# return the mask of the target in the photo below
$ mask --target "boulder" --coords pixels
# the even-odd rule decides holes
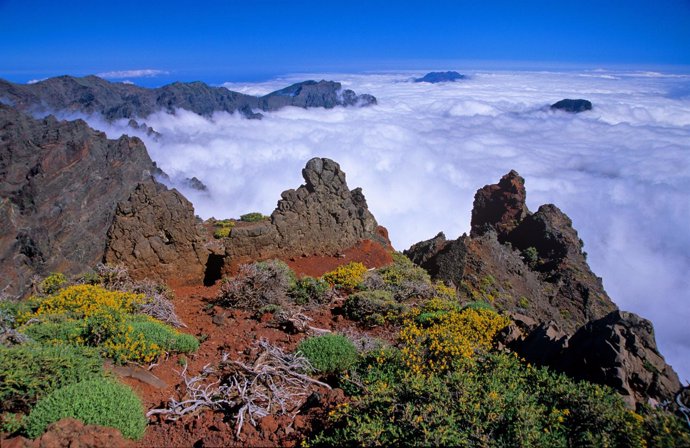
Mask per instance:
[[[619,392],[630,407],[634,408],[637,403],[647,403],[653,405],[672,400],[674,395],[681,387],[677,374],[666,362],[657,349],[652,323],[630,312],[615,311],[602,318],[588,323],[575,333],[568,341],[568,346],[554,367],[565,372],[572,377],[610,386]]]
[[[203,278],[209,254],[203,232],[195,216],[192,204],[176,190],[170,190],[158,183],[142,183],[137,186],[128,199],[118,204],[112,224],[108,231],[104,261],[113,264],[122,264],[127,267],[131,276],[136,279],[143,278],[153,278],[163,280],[194,280],[199,281]]]

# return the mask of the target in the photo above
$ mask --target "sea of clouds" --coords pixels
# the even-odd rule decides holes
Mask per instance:
[[[191,201],[200,217],[225,218],[256,210],[270,215],[284,189],[297,187],[302,183],[301,170],[310,157],[328,157],[340,162],[351,188],[362,187],[370,208],[380,224],[388,228],[395,247],[402,250],[443,230],[450,239],[469,231],[473,195],[480,186],[495,182],[512,168],[526,178],[528,207],[534,211],[543,203],[553,203],[570,216],[584,243],[593,271],[602,278],[611,297],[623,309],[633,311],[653,321],[661,351],[681,375],[681,380],[690,380],[690,76],[645,72],[614,72],[601,70],[582,72],[471,72],[467,80],[446,84],[411,83],[410,78],[424,73],[297,75],[254,84],[226,83],[227,88],[249,94],[263,94],[305,79],[333,79],[358,92],[376,95],[379,105],[366,108],[305,109],[289,108],[266,114],[264,120],[248,120],[236,115],[219,112],[209,119],[184,111],[154,114],[143,120],[162,135],[157,138],[140,133],[152,156]],[[563,98],[583,98],[593,101],[594,110],[579,114],[550,111],[547,106]],[[136,134],[124,121],[108,125],[91,118],[91,123],[116,138],[120,133]],[[207,194],[179,185],[178,180],[195,176],[208,186]]]

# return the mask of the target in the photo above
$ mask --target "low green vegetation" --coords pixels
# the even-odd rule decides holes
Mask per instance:
[[[32,438],[40,436],[46,429],[48,425],[61,419],[70,417],[80,420],[86,424],[107,426],[119,429],[123,436],[130,439],[138,439],[143,436],[147,423],[142,402],[130,388],[111,379],[103,378],[95,378],[78,383],[67,385],[52,392],[40,399],[28,416],[25,423],[27,435]]]
[[[393,295],[390,291],[378,290],[372,291],[363,291],[349,295],[345,301],[342,308],[345,316],[352,320],[360,322],[367,327],[372,327],[386,324],[388,322],[397,322],[410,309],[405,305],[394,300]]]
[[[218,239],[225,238],[229,237],[236,223],[235,220],[228,219],[220,220],[216,220],[214,219],[210,221],[214,228],[214,238]]]
[[[265,220],[270,218],[268,216],[264,216],[262,213],[256,212],[252,212],[250,213],[244,214],[240,216],[240,221],[245,222],[257,222]]]
[[[305,356],[316,370],[322,373],[327,374],[342,372],[348,369],[354,365],[358,358],[358,353],[353,343],[345,336],[333,334],[329,334],[321,336],[311,337],[301,342],[297,350]]]
[[[0,331],[12,337],[0,338],[0,428],[6,432],[39,437],[49,424],[65,417],[74,417],[88,424],[96,424],[118,428],[127,438],[141,438],[147,422],[140,399],[127,387],[115,381],[103,370],[103,358],[109,358],[116,363],[138,362],[145,363],[152,362],[167,352],[189,353],[198,350],[199,342],[194,336],[179,332],[172,325],[181,325],[170,300],[171,290],[151,282],[133,282],[122,267],[99,266],[95,272],[83,275],[74,283],[61,274],[53,274],[40,283],[39,292],[25,301],[15,302],[0,299]]]
[[[26,412],[35,404],[36,400],[58,388],[85,380],[103,375],[102,361],[97,351],[93,349],[66,345],[46,346],[34,343],[30,343],[9,347],[0,346],[0,413],[7,412]]]

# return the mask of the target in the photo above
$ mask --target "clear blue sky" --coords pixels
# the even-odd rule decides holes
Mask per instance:
[[[276,1],[249,0],[237,1],[62,1],[0,0],[0,77],[23,82],[33,77],[63,74],[79,75],[120,70],[153,69],[169,71],[169,77],[207,79],[216,75],[234,81],[297,71],[358,71],[391,69],[462,68],[462,61],[492,61],[509,65],[517,61],[552,64],[657,66],[664,65],[690,66],[690,0],[641,0],[611,1],[603,0],[499,1],[485,0],[463,1]]]

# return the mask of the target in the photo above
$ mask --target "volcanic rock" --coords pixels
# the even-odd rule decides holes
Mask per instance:
[[[414,82],[418,83],[423,82],[432,83],[453,82],[467,78],[465,76],[455,71],[447,71],[445,72],[430,72],[420,78],[415,78]]]
[[[524,185],[524,180],[516,171],[512,170],[501,178],[498,184],[486,185],[475,194],[471,223],[471,236],[475,237],[485,233],[487,229],[494,229],[497,233],[500,241],[504,241],[509,233],[516,228],[520,221],[526,217],[528,213],[526,202],[526,191]]]
[[[424,241],[419,242],[413,245],[407,250],[403,251],[404,255],[411,259],[414,263],[428,270],[426,263],[442,250],[448,242],[444,233],[440,231],[434,238]]]
[[[248,225],[235,227],[226,241],[224,262],[226,267],[252,260],[280,257],[287,258],[314,255],[335,255],[363,240],[375,240],[388,247],[390,243],[383,236],[374,217],[369,211],[364,195],[360,189],[349,190],[344,173],[336,162],[323,158],[314,158],[309,161],[302,172],[306,183],[295,190],[288,190],[283,192],[275,210],[269,219]]]
[[[551,105],[549,109],[556,110],[562,110],[566,112],[573,113],[577,113],[587,111],[592,109],[592,104],[590,101],[582,99],[563,99]]]
[[[142,183],[137,186],[128,199],[118,204],[112,224],[108,231],[104,260],[108,263],[125,265],[133,278],[154,278],[163,280],[176,279],[200,280],[204,274],[209,252],[205,247],[206,240],[203,236],[195,217],[192,204],[176,190],[169,190],[161,184],[153,183]]]
[[[184,183],[184,185],[190,188],[200,191],[204,192],[208,191],[208,187],[201,181],[197,178],[195,177],[191,177],[193,178],[185,178]]]
[[[108,120],[143,118],[161,110],[172,114],[177,109],[185,109],[204,116],[211,116],[215,111],[238,112],[247,118],[260,119],[264,115],[253,110],[272,111],[287,106],[308,107],[365,106],[377,103],[372,95],[357,95],[351,90],[343,90],[340,83],[329,81],[305,81],[261,97],[252,96],[231,91],[223,87],[213,87],[201,82],[176,82],[159,88],[149,89],[130,84],[109,82],[95,76],[80,77],[60,76],[27,85],[0,80],[0,103],[10,104],[23,111],[51,113],[55,111],[78,112],[89,114],[98,113]],[[141,130],[137,121],[129,124]]]
[[[571,337],[562,358],[555,367],[576,378],[610,386],[619,392],[631,407],[636,403],[648,403],[654,405],[670,399],[681,387],[677,374],[666,362],[657,349],[652,323],[632,313],[619,311],[615,311],[604,317],[591,322],[584,326]]]
[[[77,274],[102,261],[107,231],[111,224],[117,203],[127,198],[134,186],[142,182],[153,182],[151,174],[154,167],[143,143],[138,138],[123,136],[116,140],[108,140],[105,134],[89,128],[84,121],[59,121],[51,116],[41,120],[31,118],[8,106],[0,105],[0,217],[0,289],[14,295],[21,295],[29,285],[34,275],[44,276],[55,270],[69,275]]]
[[[294,84],[280,90],[268,94],[259,99],[259,108],[265,111],[275,110],[287,106],[293,106],[305,108],[316,107],[322,107],[328,109],[338,106],[363,106],[374,105],[377,103],[376,98],[371,95],[366,94],[357,96],[354,91],[347,89],[343,91],[340,83],[322,80],[318,82],[310,80]]]

